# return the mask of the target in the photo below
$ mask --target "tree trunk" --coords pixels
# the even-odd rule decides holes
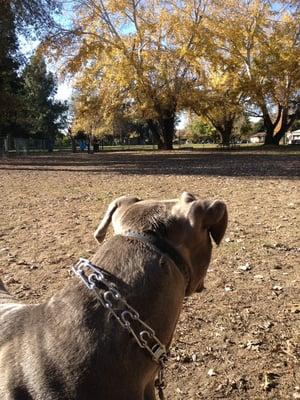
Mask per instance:
[[[155,142],[158,146],[158,149],[171,150],[173,149],[173,141],[175,133],[175,113],[171,113],[169,116],[163,115],[156,121],[154,120],[147,120],[148,125],[153,135]]]
[[[77,151],[76,146],[76,141],[71,135],[70,140],[71,138],[72,152],[75,153],[76,153],[76,149]]]
[[[171,115],[170,117],[164,118],[159,121],[162,132],[163,138],[163,148],[166,150],[173,150],[173,141],[175,133],[175,115]]]
[[[282,129],[276,134],[272,134],[266,135],[264,145],[270,145],[279,146],[280,144],[281,139],[283,138],[288,130],[289,129]]]
[[[263,109],[263,115],[264,123],[266,130],[266,135],[264,145],[274,145],[279,146],[280,141],[284,136],[287,132],[296,118],[297,114],[296,112],[294,115],[289,116],[288,108],[278,105],[278,112],[277,117],[275,122],[273,123],[265,106]],[[278,125],[280,127],[278,130]]]
[[[280,130],[276,135],[275,130],[280,119],[280,116],[277,116],[276,121],[277,122],[273,123],[267,111],[265,109],[263,112],[263,118],[266,131],[265,142],[264,140],[264,145],[279,145],[280,138],[286,133],[284,132],[281,137],[280,131],[284,131],[284,126],[282,126]],[[281,116],[282,108],[281,109],[280,107],[278,112]]]
[[[229,122],[221,126],[217,125],[215,125],[215,127],[220,134],[221,138],[221,145],[224,146],[229,147],[230,143],[230,140],[232,135],[233,123],[229,123]]]
[[[222,130],[224,131],[220,132],[221,136],[221,141],[222,139],[221,144],[224,146],[229,147],[230,143],[231,133],[232,133],[230,129],[230,131]]]
[[[158,149],[163,149],[163,142],[160,135],[159,128],[159,127],[156,121],[155,121],[151,119],[147,120],[147,123],[152,134],[153,142],[154,145],[155,143],[158,147]]]
[[[274,134],[275,133],[271,131],[267,131],[266,134],[265,138],[264,145],[279,145],[280,138],[279,141]]]
[[[4,157],[6,155],[5,148],[5,144],[4,140],[5,141],[4,137],[0,136],[0,157]]]
[[[267,129],[266,131],[266,135],[264,143],[264,145],[274,145],[279,146],[280,140],[284,137],[288,130],[290,124],[282,124],[281,128],[280,129],[276,134],[275,131],[275,127],[272,128],[274,129]]]
[[[236,118],[236,114],[229,116],[226,117],[225,114],[222,120],[217,120],[212,118],[208,116],[209,121],[210,121],[220,135],[221,141],[221,145],[224,146],[229,147],[235,120]]]

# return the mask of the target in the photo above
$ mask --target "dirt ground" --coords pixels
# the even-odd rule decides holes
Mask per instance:
[[[115,197],[125,194],[135,194],[143,198],[175,198],[185,189],[205,198],[224,199],[228,205],[230,222],[225,239],[219,248],[215,248],[206,281],[206,290],[200,294],[195,294],[186,300],[173,342],[166,377],[167,385],[166,394],[167,400],[192,399],[249,399],[253,400],[300,399],[300,336],[299,207],[300,203],[299,188],[300,152],[220,152],[177,152],[171,153],[142,152],[87,154],[63,154],[32,156],[0,160],[0,263],[1,275],[10,291],[27,302],[41,302],[66,284],[71,286],[74,278],[70,275],[70,267],[80,256],[88,258],[98,246],[91,235],[108,204]]]

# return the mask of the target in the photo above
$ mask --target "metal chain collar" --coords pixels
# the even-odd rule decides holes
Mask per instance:
[[[127,302],[116,288],[114,284],[105,277],[106,272],[97,266],[93,265],[89,260],[81,258],[78,262],[72,269],[76,276],[80,278],[89,289],[94,291],[98,299],[104,308],[108,309],[122,327],[126,329],[132,336],[140,347],[148,351],[151,357],[159,366],[158,378],[155,382],[155,386],[158,390],[160,399],[164,400],[163,389],[165,388],[164,377],[164,370],[167,359],[167,354],[165,345],[161,343],[152,328],[140,319],[139,313],[132,307]],[[100,291],[97,285],[99,281],[105,289]],[[135,322],[134,327],[132,324],[133,320]],[[139,329],[135,326],[140,325]],[[90,273],[86,273],[88,270]]]

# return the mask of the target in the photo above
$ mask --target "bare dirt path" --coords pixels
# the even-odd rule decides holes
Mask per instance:
[[[219,153],[183,152],[165,153],[127,153],[75,154],[61,154],[0,160],[0,265],[1,275],[10,291],[27,302],[40,302],[65,285],[73,285],[69,267],[81,256],[88,257],[97,249],[92,234],[108,203],[114,198],[123,194],[136,194],[143,198],[175,198],[185,189],[200,196],[213,199],[222,198],[228,203],[230,221],[225,240],[219,249],[215,249],[206,284],[207,290],[186,300],[173,343],[167,375],[166,399],[252,399],[300,399],[300,283],[299,260],[300,249],[299,236],[299,154],[252,152]]]

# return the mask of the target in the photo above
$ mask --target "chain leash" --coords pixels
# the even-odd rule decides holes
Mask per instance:
[[[160,364],[160,368],[158,372],[158,376],[156,380],[155,381],[155,387],[157,388],[159,397],[160,400],[165,400],[164,392],[163,391],[165,387],[164,374],[164,369],[165,367],[164,362],[161,366]]]
[[[160,400],[165,400],[163,391],[165,387],[164,376],[164,371],[167,358],[167,354],[165,345],[161,343],[156,335],[154,330],[141,319],[139,313],[132,307],[131,307],[116,288],[114,284],[105,277],[105,271],[94,265],[88,259],[80,258],[77,264],[72,267],[73,272],[83,281],[87,288],[94,291],[100,303],[111,312],[121,326],[129,332],[139,346],[147,351],[151,357],[159,366],[158,376],[155,382],[155,387],[157,388]],[[99,281],[105,289],[104,292],[99,290],[97,286]],[[135,325],[141,325],[139,330],[131,324],[135,321]],[[90,271],[89,275],[85,271]]]

